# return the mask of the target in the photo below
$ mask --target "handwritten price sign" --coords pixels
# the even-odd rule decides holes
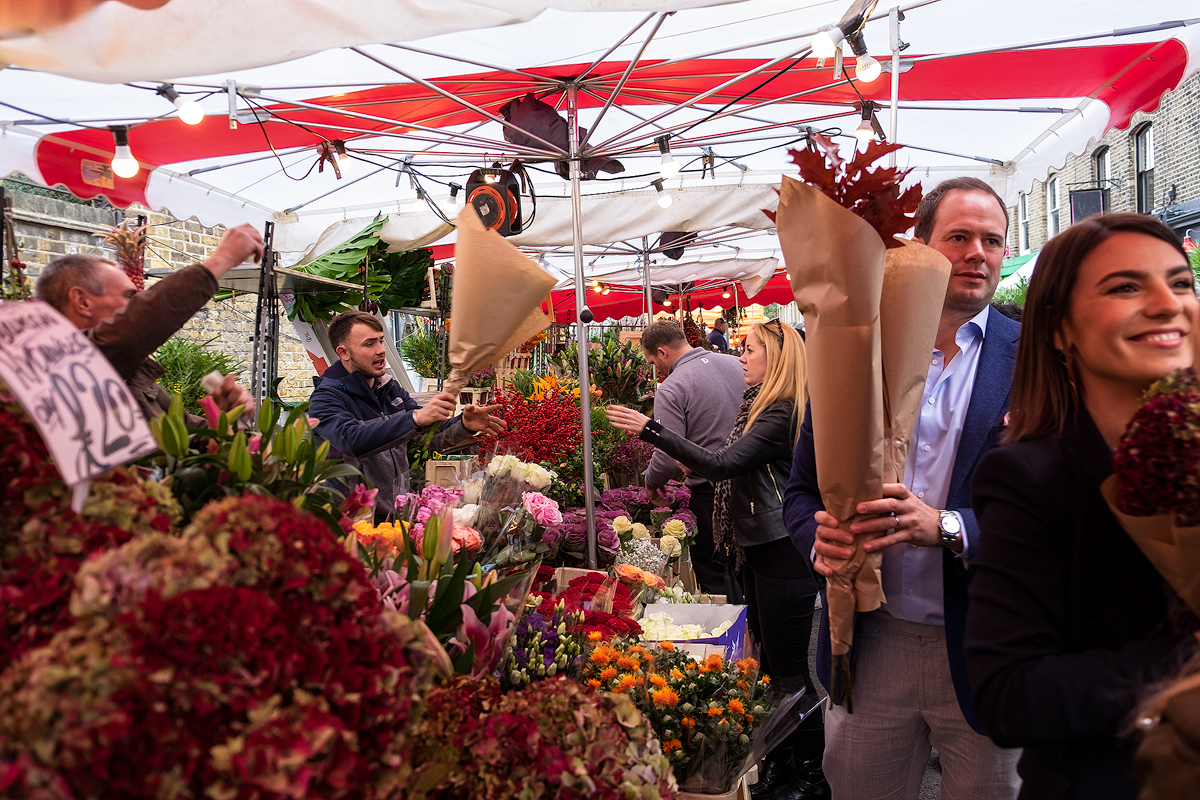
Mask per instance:
[[[75,486],[157,448],[155,441],[126,385],[108,361],[75,326],[45,302],[0,303],[0,376],[33,418],[66,484]]]

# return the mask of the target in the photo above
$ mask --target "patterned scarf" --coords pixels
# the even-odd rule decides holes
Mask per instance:
[[[744,562],[744,553],[741,547],[736,545],[730,508],[733,480],[724,480],[716,483],[714,489],[713,535],[715,548],[723,548],[725,552],[736,551],[736,563],[739,567]],[[726,449],[743,435],[752,406],[760,391],[761,383],[745,389],[738,416],[725,444]]]

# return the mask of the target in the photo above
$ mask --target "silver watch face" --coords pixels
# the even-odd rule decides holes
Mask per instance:
[[[951,512],[942,512],[940,519],[940,526],[943,532],[951,536],[955,536],[961,532],[961,526],[958,517]]]

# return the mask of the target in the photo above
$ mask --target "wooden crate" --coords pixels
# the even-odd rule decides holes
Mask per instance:
[[[472,457],[461,459],[433,460],[426,462],[426,483],[434,484],[448,488],[456,488],[473,473],[479,469],[479,460]]]

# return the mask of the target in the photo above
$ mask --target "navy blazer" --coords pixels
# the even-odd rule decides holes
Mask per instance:
[[[948,657],[956,695],[966,720],[978,733],[985,733],[975,711],[963,644],[966,624],[967,592],[970,574],[966,564],[977,552],[979,532],[970,500],[970,478],[981,458],[999,443],[1008,406],[1020,329],[1020,325],[991,308],[989,314],[971,399],[957,450],[949,488],[947,507],[960,513],[965,523],[969,548],[964,559],[947,550],[943,557],[944,611]],[[810,411],[806,411],[793,461],[791,476],[784,500],[784,516],[791,538],[802,554],[811,554],[815,540],[815,512],[824,508],[818,487]],[[830,684],[831,650],[828,629],[828,607],[823,601],[816,659],[817,676],[828,691]]]

